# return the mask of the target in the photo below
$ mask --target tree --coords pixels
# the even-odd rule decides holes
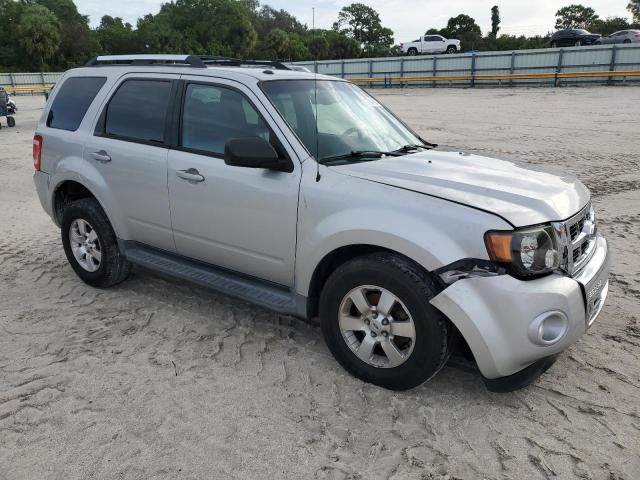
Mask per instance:
[[[559,30],[562,29],[586,29],[597,20],[600,18],[595,14],[595,10],[592,8],[577,4],[573,4],[559,9],[556,13],[556,21],[555,28]]]
[[[499,26],[501,22],[499,10],[499,7],[496,5],[491,8],[491,22],[492,26],[491,35],[494,38],[496,38],[499,30]]]
[[[249,14],[244,5],[234,0],[178,0],[163,4],[158,15],[148,15],[138,21],[138,29],[141,43],[148,52],[169,53],[185,51],[203,55],[219,55],[245,57],[254,49],[257,39],[257,34],[251,23]]]
[[[100,46],[101,54],[130,54],[140,50],[140,46],[135,33],[131,24],[123,22],[122,18],[105,15],[102,17],[100,25],[95,30]]]
[[[457,16],[450,18],[447,24],[447,27],[441,31],[441,36],[442,35],[448,38],[460,39],[463,48],[473,50],[481,48],[483,40],[481,30],[473,18],[465,14],[461,14]]]
[[[33,57],[36,61],[36,67],[42,70],[46,69],[46,61],[52,58],[57,51],[61,43],[60,23],[54,14],[45,7],[38,5],[30,5],[24,10],[16,27],[16,41],[25,51],[29,55]]]
[[[632,14],[635,23],[640,23],[640,0],[629,0],[629,2],[627,6],[627,10]]]
[[[632,27],[626,18],[622,17],[609,17],[606,19],[598,19],[593,22],[588,28],[590,31],[606,36],[617,31],[628,29]]]
[[[393,43],[393,31],[388,28],[382,26],[378,12],[372,8],[360,3],[354,3],[345,7],[339,12],[337,21],[333,25],[334,30],[356,40],[367,55],[388,50]]]
[[[281,59],[285,57],[288,52],[289,46],[289,38],[286,32],[280,29],[274,29],[269,32],[266,38],[266,45],[268,48],[274,55],[276,59]]]
[[[445,29],[447,36],[453,37],[458,36],[463,33],[476,33],[481,36],[481,30],[473,18],[465,14],[461,14],[457,16],[450,18]]]
[[[87,59],[98,53],[99,46],[96,37],[90,29],[87,16],[80,14],[73,0],[32,0],[33,3],[41,5],[45,7],[55,15],[60,25],[61,42],[58,48],[51,60],[52,66],[59,69],[66,69],[72,66],[85,63]]]

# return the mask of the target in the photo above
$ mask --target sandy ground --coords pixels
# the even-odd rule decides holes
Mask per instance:
[[[78,280],[65,260],[58,230],[40,208],[31,180],[31,139],[42,102],[41,98],[19,98],[18,128],[0,131],[0,479],[202,479],[206,478],[449,479],[586,479],[629,480],[640,479],[640,265],[636,243],[640,240],[640,88],[598,88],[583,89],[444,90],[375,91],[376,95],[432,141],[481,153],[558,166],[559,170],[578,175],[592,190],[602,231],[607,235],[614,255],[609,302],[589,334],[567,351],[541,380],[520,392],[500,395],[486,391],[476,371],[449,364],[432,382],[408,393],[393,393],[361,382],[345,373],[331,357],[317,328],[184,283],[137,269],[126,283],[107,291],[92,289]]]

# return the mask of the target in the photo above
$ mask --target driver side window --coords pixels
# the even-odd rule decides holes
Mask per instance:
[[[261,116],[244,96],[235,90],[218,86],[198,84],[188,84],[185,93],[182,116],[180,145],[187,149],[211,153],[219,157],[223,155],[226,142],[235,138],[260,137],[270,142],[271,138],[269,127]]]

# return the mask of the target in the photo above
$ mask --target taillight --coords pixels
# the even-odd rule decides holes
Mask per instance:
[[[41,167],[41,162],[43,142],[43,138],[39,135],[35,135],[33,139],[33,161],[34,167],[36,171],[40,171]]]

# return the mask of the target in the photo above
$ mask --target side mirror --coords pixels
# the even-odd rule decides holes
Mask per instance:
[[[260,137],[249,137],[232,139],[226,142],[224,152],[224,158],[225,164],[232,166],[251,168],[258,168],[282,171],[286,171],[290,170],[288,162],[280,160],[278,154],[269,142]]]

